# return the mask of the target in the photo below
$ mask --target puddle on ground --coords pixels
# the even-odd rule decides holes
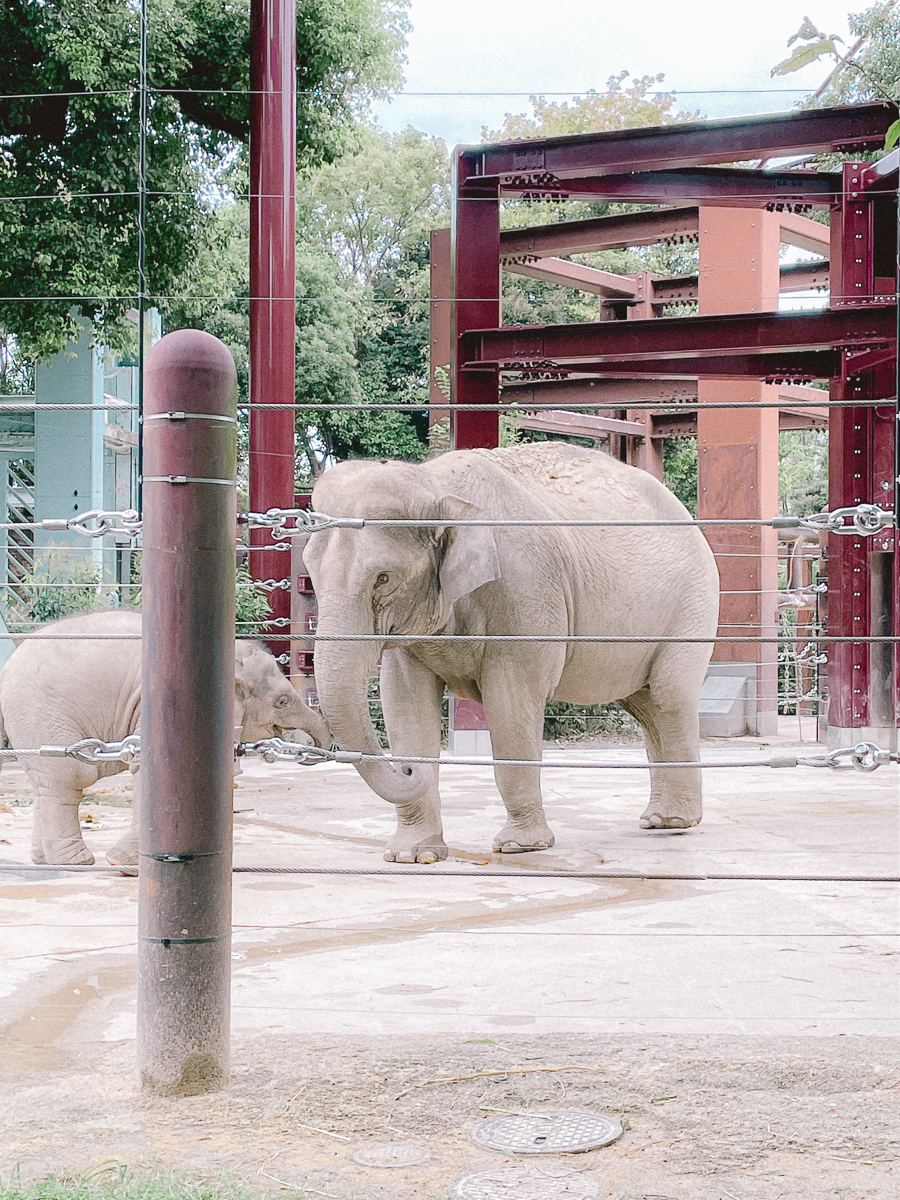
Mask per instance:
[[[79,1052],[56,1045],[98,997],[136,985],[136,965],[132,964],[91,972],[88,976],[74,979],[42,998],[38,1003],[0,1031],[0,1079],[18,1076],[37,1070],[58,1070],[73,1066]]]

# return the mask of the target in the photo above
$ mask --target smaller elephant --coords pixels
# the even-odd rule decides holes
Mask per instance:
[[[35,748],[43,744],[70,745],[89,736],[115,742],[140,730],[141,642],[133,636],[141,633],[141,614],[123,609],[69,617],[46,627],[85,640],[23,641],[0,672],[0,734],[5,733],[13,747]],[[33,788],[35,809],[31,857],[36,864],[92,864],[94,860],[81,835],[78,813],[83,791],[102,777],[119,773],[123,766],[117,762],[91,764],[74,759],[26,757],[22,762]],[[255,741],[289,729],[303,729],[320,746],[330,746],[330,735],[323,719],[302,701],[263,644],[250,640],[235,642],[235,726],[242,726],[242,740]],[[139,770],[134,764],[134,802],[132,827],[106,857],[113,865],[134,865],[138,862]],[[103,640],[90,640],[91,635],[103,635]]]

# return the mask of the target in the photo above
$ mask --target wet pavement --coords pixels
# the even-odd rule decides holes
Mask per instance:
[[[645,770],[545,770],[545,806],[557,845],[542,853],[492,858],[489,845],[504,816],[490,767],[446,767],[442,783],[449,864],[469,877],[440,878],[441,867],[409,867],[392,876],[237,874],[234,887],[233,1024],[236,1031],[302,1034],[339,1030],[346,1035],[463,1033],[503,1039],[502,1032],[815,1035],[889,1035],[898,1031],[896,884],[832,882],[830,875],[896,875],[898,768],[890,765],[867,775],[850,770],[742,768],[706,772],[704,823],[687,833],[644,831],[637,826],[649,786]],[[24,772],[8,765],[0,775],[0,862],[27,868],[0,875],[0,1002],[2,1013],[0,1075],[61,1067],[135,1036],[137,881],[126,876],[28,872],[31,813]],[[380,850],[393,828],[393,810],[366,787],[351,766],[308,767],[248,761],[235,789],[235,865],[384,869]],[[100,862],[128,821],[129,778],[126,774],[97,784],[82,807],[85,838]],[[521,872],[590,870],[821,876],[819,882],[530,879],[478,876],[479,867]],[[707,742],[702,754],[710,760],[765,758],[797,743],[795,718],[778,738]],[[633,762],[639,746],[546,747],[545,759],[573,762]],[[805,742],[803,753],[822,753],[825,748]]]

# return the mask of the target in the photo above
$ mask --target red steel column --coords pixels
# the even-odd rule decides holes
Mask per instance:
[[[474,172],[478,152],[456,149],[453,159],[453,204],[451,229],[452,335],[452,401],[458,404],[497,404],[499,395],[498,377],[495,371],[463,372],[458,356],[459,337],[467,330],[499,327],[501,318],[501,297],[499,202],[497,189],[481,186]],[[499,440],[499,414],[495,411],[454,412],[452,427],[453,448],[495,447]]]
[[[842,203],[832,212],[831,306],[863,308],[875,298],[895,291],[896,235],[896,200],[866,193],[867,165],[844,163]],[[895,540],[891,530],[875,537],[828,535],[828,635],[846,637],[896,633],[896,597],[890,598]],[[836,745],[866,737],[883,744],[892,737],[895,725],[894,666],[891,648],[856,641],[829,645],[829,744]],[[829,508],[868,503],[891,507],[894,468],[892,449],[895,406],[889,399],[884,410],[870,406],[831,409],[829,421]],[[853,351],[843,350],[841,378],[832,382],[832,399],[875,399],[893,397],[895,381],[893,360],[869,369],[855,367]]]
[[[234,558],[236,443],[236,371],[229,351],[218,339],[198,330],[181,330],[165,336],[150,352],[146,361],[143,437],[143,651],[138,973],[138,1061],[142,1088],[157,1095],[191,1095],[219,1089],[228,1081],[229,1063],[234,684]]]
[[[251,402],[292,405],[295,400],[295,206],[296,114],[296,0],[251,0],[251,73],[250,390]],[[263,512],[271,507],[293,508],[295,411],[250,410],[250,509]],[[256,551],[249,555],[253,577],[282,579],[288,566],[282,553]],[[285,590],[270,593],[275,616],[290,616],[290,596]],[[251,530],[251,545],[272,545],[269,530]]]

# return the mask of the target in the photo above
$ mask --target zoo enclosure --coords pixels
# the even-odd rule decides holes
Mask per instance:
[[[777,441],[780,418],[800,427],[827,419],[830,437],[829,506],[833,510],[864,503],[897,510],[897,150],[875,162],[845,164],[834,171],[766,168],[770,160],[879,149],[895,110],[875,104],[786,115],[460,148],[454,154],[452,230],[433,235],[432,346],[434,360],[451,362],[452,406],[433,388],[431,402],[451,417],[455,447],[498,445],[501,400],[545,408],[534,427],[557,431],[606,433],[619,456],[660,475],[660,439],[691,422],[699,441],[698,519],[767,518],[777,510]],[[777,568],[775,531],[719,528],[706,526],[723,578],[722,630],[747,636],[744,645],[717,648],[716,664],[755,662],[761,732],[771,732],[777,683],[773,649]],[[898,572],[893,520],[872,537],[828,535],[828,633],[839,636],[898,636]],[[830,745],[863,734],[895,743],[898,705],[894,646],[851,641],[834,648],[828,666]],[[503,327],[500,319],[503,269],[594,292],[603,298],[601,321],[576,325]],[[555,256],[684,238],[700,240],[699,278],[659,279],[648,274],[616,276]],[[504,198],[608,200],[660,205],[650,211],[500,230],[500,204]],[[779,291],[831,285],[830,309],[820,313],[777,313]],[[779,271],[779,242],[812,250],[829,258]],[[665,319],[667,305],[697,298],[700,315]],[[811,209],[830,210],[830,228],[806,217]],[[807,385],[827,380],[828,400]],[[586,407],[601,408],[600,416],[574,415]],[[757,167],[711,166],[751,160]],[[554,417],[550,406],[576,412]]]

